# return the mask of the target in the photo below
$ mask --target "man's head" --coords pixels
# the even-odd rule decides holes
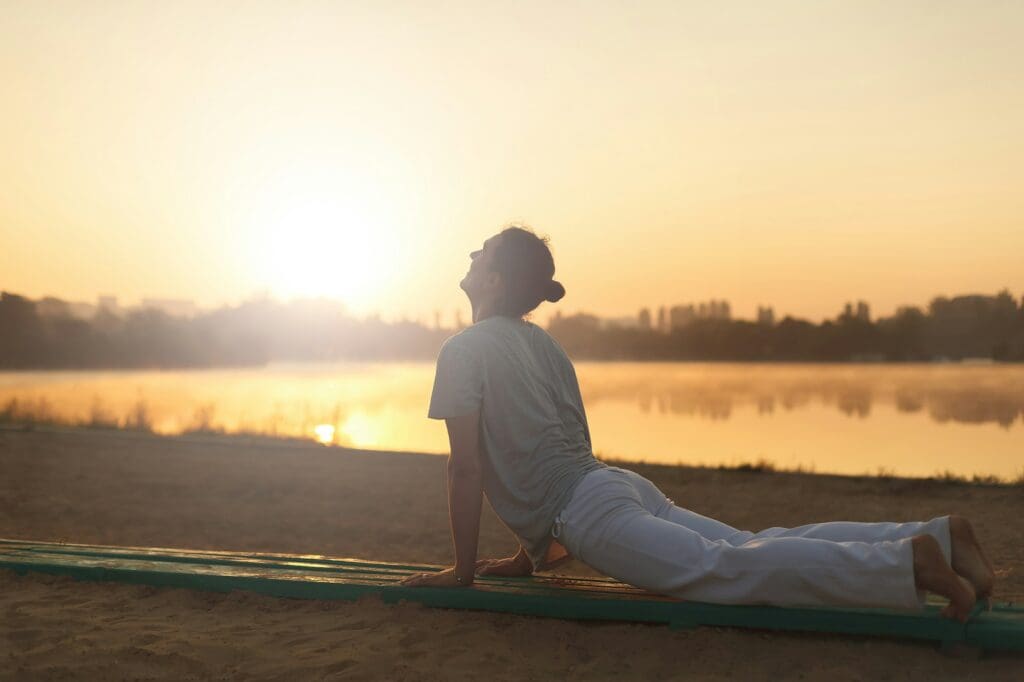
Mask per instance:
[[[470,268],[460,285],[475,306],[484,305],[496,314],[520,318],[534,310],[542,301],[556,302],[564,296],[565,288],[553,279],[554,263],[546,238],[539,237],[531,231],[520,227],[510,227],[486,240],[482,248],[469,254],[472,260]]]

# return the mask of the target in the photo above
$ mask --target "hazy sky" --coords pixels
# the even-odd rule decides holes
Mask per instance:
[[[336,296],[360,313],[379,308],[386,318],[468,310],[458,286],[473,248],[510,221],[522,221],[550,237],[566,299],[539,312],[587,310],[605,315],[633,314],[640,306],[726,298],[737,316],[750,317],[759,303],[812,319],[835,315],[846,300],[864,298],[882,315],[903,303],[925,304],[934,294],[1024,292],[1024,5],[1020,2],[459,2],[440,2],[8,2],[0,6],[0,289],[87,301],[108,292],[130,304],[143,297],[190,298],[205,306],[238,302],[257,293]]]

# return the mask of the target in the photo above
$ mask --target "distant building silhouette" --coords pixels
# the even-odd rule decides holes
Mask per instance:
[[[196,307],[193,301],[180,299],[158,299],[146,298],[142,300],[140,307],[143,309],[153,309],[158,310],[170,316],[177,317],[191,317],[195,315],[196,311]]]
[[[647,308],[643,308],[639,311],[638,318],[638,326],[644,330],[651,330],[651,311]]]
[[[757,323],[766,326],[773,326],[775,321],[774,311],[772,307],[768,306],[758,306],[757,311]]]
[[[665,333],[669,331],[669,324],[665,306],[660,306],[658,310],[657,323],[656,328],[658,332]]]
[[[53,297],[45,297],[35,303],[37,313],[42,317],[47,318],[63,317],[84,320],[91,319],[98,309],[90,303],[67,301]]]
[[[692,305],[679,305],[673,306],[670,310],[670,315],[669,328],[673,331],[684,328],[696,319],[699,314]]]
[[[697,320],[731,320],[731,307],[727,300],[712,300],[695,304],[678,304],[671,307],[668,312],[667,319],[663,324],[661,310],[659,310],[659,329],[667,332],[685,328]]]
[[[727,320],[731,319],[731,308],[729,303],[724,300],[709,300],[711,301],[699,303],[696,309],[696,317],[699,319],[708,319]]]
[[[724,300],[719,301],[713,300],[708,303],[708,318],[713,319],[727,320],[731,319],[731,311],[730,304]]]
[[[617,328],[621,329],[638,328],[640,325],[637,317],[631,316],[620,316],[622,317],[605,318],[600,321],[599,327],[603,329],[610,329]]]
[[[45,297],[35,303],[35,307],[38,314],[43,317],[71,317],[70,305],[65,301],[52,297]]]
[[[856,308],[852,302],[847,302],[844,307],[842,314],[840,316],[840,320],[855,320],[868,323],[870,322],[870,308],[867,302],[861,300],[856,302]]]
[[[870,312],[868,303],[864,301],[858,301],[855,314],[857,319],[864,322],[870,322]]]
[[[116,296],[106,295],[101,295],[97,297],[97,311],[102,311],[113,314],[118,314],[120,310],[118,304],[118,299]]]

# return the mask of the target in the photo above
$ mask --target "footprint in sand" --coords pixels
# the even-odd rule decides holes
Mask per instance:
[[[146,646],[162,640],[162,638],[154,634],[144,634],[133,638],[132,639],[132,643],[138,646]]]
[[[292,647],[301,646],[310,642],[315,638],[308,636],[304,637],[300,637],[296,639],[285,642],[285,646]]]
[[[357,664],[356,660],[347,659],[327,666],[326,671],[331,674],[341,673]]]

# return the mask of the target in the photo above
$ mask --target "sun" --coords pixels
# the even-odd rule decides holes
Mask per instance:
[[[329,296],[348,300],[364,298],[372,293],[383,277],[381,245],[375,243],[371,232],[373,228],[359,212],[323,202],[306,202],[293,205],[282,211],[277,225],[267,239],[266,272],[271,290],[286,296]]]
[[[377,302],[398,271],[398,253],[394,228],[385,212],[374,210],[373,203],[346,190],[345,184],[316,183],[308,180],[280,187],[265,201],[263,209],[254,217],[258,225],[254,235],[260,241],[259,266],[262,284],[276,295],[288,298],[323,297],[341,300],[354,309],[366,311]]]

